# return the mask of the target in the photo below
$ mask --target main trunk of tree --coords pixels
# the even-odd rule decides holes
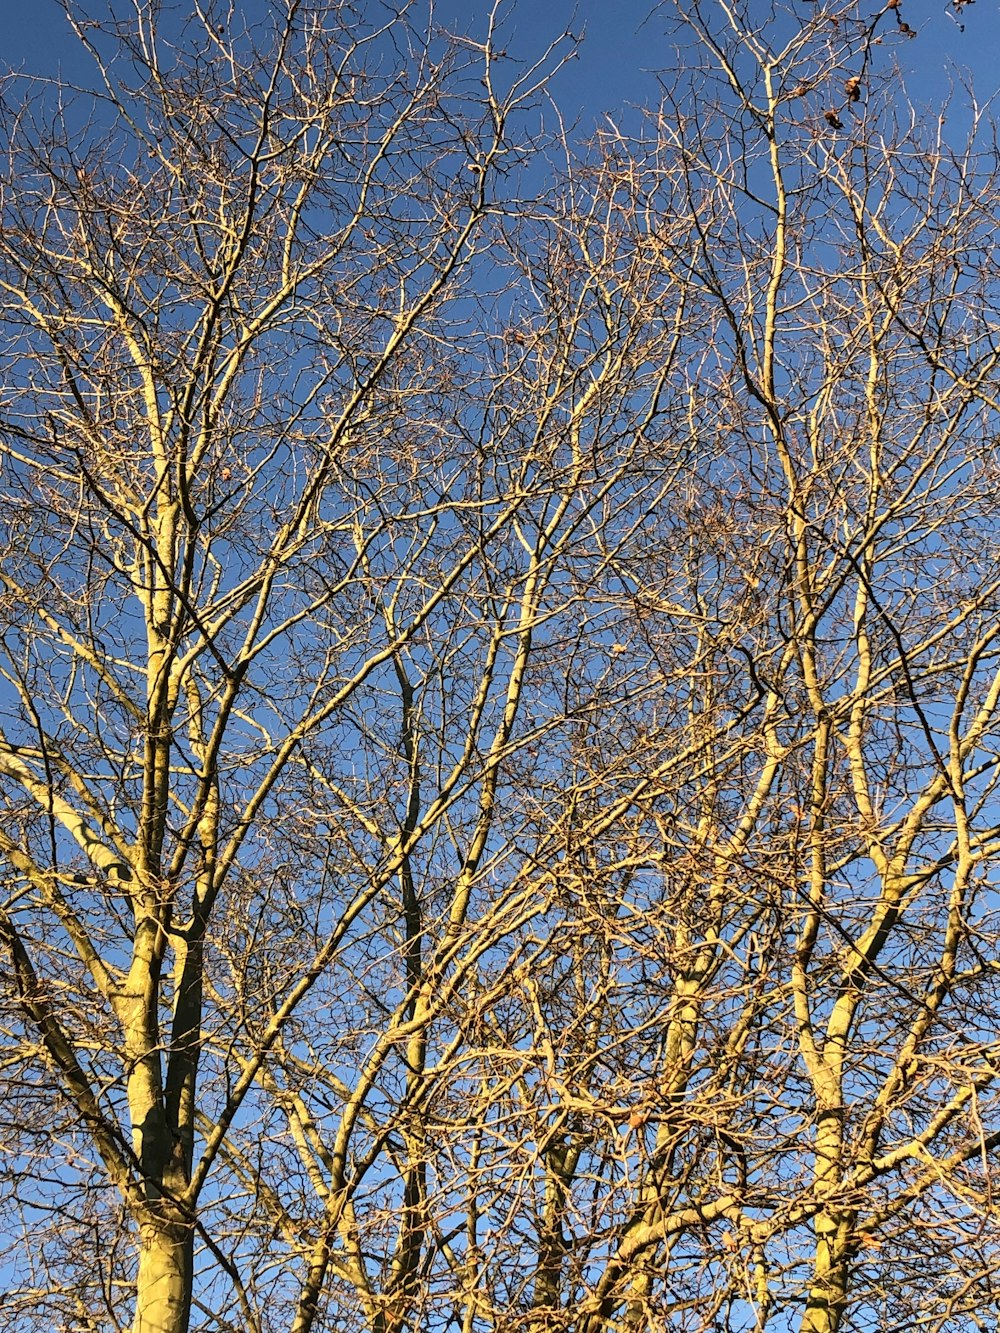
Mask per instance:
[[[799,1333],[838,1333],[843,1323],[847,1304],[850,1270],[849,1252],[855,1218],[851,1211],[836,1204],[819,1210],[814,1220],[815,1246],[812,1280]],[[831,1020],[831,1035],[826,1057],[816,1072],[819,1108],[817,1128],[815,1181],[817,1192],[827,1192],[842,1179],[845,1147],[843,1124],[843,1082],[841,1048],[842,1033],[847,1028],[847,1007]]]
[[[848,1296],[849,1266],[846,1255],[847,1224],[835,1215],[824,1213],[816,1219],[816,1245],[814,1275],[799,1333],[839,1333],[842,1324]]]
[[[190,1315],[193,1269],[193,1230],[190,1224],[179,1217],[163,1213],[140,1224],[140,1255],[137,1282],[135,1315],[132,1333],[187,1333]]]

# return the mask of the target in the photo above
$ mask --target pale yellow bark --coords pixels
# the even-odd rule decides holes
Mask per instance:
[[[140,1251],[136,1293],[136,1307],[132,1333],[186,1333],[189,1321],[193,1259],[193,1231],[180,1220],[166,1218],[143,1224],[140,1228]]]
[[[850,1222],[832,1211],[825,1211],[818,1216],[815,1222],[816,1245],[814,1260],[814,1273],[799,1333],[838,1333],[843,1321],[848,1291],[849,1267],[846,1250],[850,1232]]]

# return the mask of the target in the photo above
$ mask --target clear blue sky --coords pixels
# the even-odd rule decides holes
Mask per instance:
[[[664,21],[656,15],[652,0],[508,0],[513,47],[522,51],[536,50],[565,26],[586,34],[579,56],[560,75],[553,89],[567,119],[589,128],[603,113],[630,103],[657,102],[656,72],[669,62]],[[894,38],[880,49],[879,56],[896,57],[905,72],[911,99],[917,106],[938,104],[947,93],[950,79],[959,71],[971,71],[980,103],[993,98],[1000,87],[1000,3],[996,0],[978,0],[963,7],[964,34],[948,13],[944,0],[902,0],[901,12],[920,35],[913,41]],[[0,0],[3,40],[0,63],[37,74],[71,73],[84,69],[56,0]],[[438,12],[445,20],[454,16],[461,27],[475,27],[489,11],[491,0],[438,0]],[[798,0],[804,14],[813,9],[810,0]],[[95,11],[102,8],[106,0],[90,0]],[[769,0],[760,0],[762,17],[770,7]],[[874,0],[870,9],[875,12],[884,0]]]

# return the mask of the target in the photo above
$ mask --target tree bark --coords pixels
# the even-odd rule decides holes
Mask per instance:
[[[132,1333],[187,1333],[190,1318],[193,1272],[193,1226],[173,1207],[162,1207],[140,1224],[140,1250],[135,1313]]]
[[[816,1243],[813,1278],[799,1333],[838,1333],[842,1325],[848,1296],[849,1266],[847,1254],[847,1243],[850,1232],[849,1224],[832,1212],[824,1212],[818,1216],[815,1223]]]

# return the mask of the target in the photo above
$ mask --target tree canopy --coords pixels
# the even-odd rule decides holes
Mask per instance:
[[[495,10],[475,38],[444,32],[422,8],[332,1],[173,10],[139,0],[123,10],[67,14],[96,71],[91,89],[7,78],[0,107],[0,764],[3,1310],[11,1330],[287,1333],[641,1333],[758,1330],[966,1333],[995,1319],[997,1091],[1000,634],[998,152],[994,129],[974,107],[964,145],[906,106],[886,53],[914,4],[777,6],[706,0],[659,14],[678,53],[641,128],[574,143],[545,100],[571,38],[523,60]]]

